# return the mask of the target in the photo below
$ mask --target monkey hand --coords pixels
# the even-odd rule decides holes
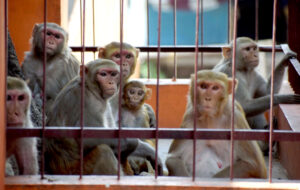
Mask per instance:
[[[282,60],[284,62],[284,66],[288,66],[289,62],[287,61],[292,58],[297,58],[297,53],[292,51],[293,50],[289,50],[284,56]]]
[[[300,104],[300,95],[298,94],[278,94],[280,95],[276,94],[274,98],[276,99],[273,99],[279,103],[286,104]]]

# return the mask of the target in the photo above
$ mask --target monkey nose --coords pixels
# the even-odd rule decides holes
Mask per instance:
[[[211,98],[209,97],[205,97],[206,102],[207,101],[211,101]]]

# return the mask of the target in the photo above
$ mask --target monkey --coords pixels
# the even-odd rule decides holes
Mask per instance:
[[[121,45],[119,42],[112,42],[103,47],[99,48],[98,57],[101,58],[109,59],[115,61],[119,66],[121,62],[121,57],[122,59],[122,88],[129,78],[134,72],[137,63],[137,59],[139,55],[139,49],[138,49],[127,43],[122,43],[122,53],[120,53],[120,49]],[[110,102],[112,108],[112,112],[115,113],[114,118],[117,124],[118,122],[118,112],[119,98],[118,94],[112,98]],[[149,118],[149,123],[150,127],[155,127],[156,125],[156,121],[155,114],[151,106],[150,105],[145,103],[144,106],[147,109]]]
[[[197,72],[197,81],[195,81],[195,75],[191,75],[191,80],[188,98],[188,102],[181,126],[181,128],[194,128],[194,106],[196,107],[196,128],[204,128],[231,129],[231,114],[232,106],[230,101],[232,92],[233,80],[223,73],[209,70],[202,70]],[[196,140],[196,164],[195,173],[196,177],[229,177],[230,166],[230,141],[226,140]],[[234,177],[239,178],[245,178],[249,177],[256,178],[267,178],[267,172],[265,163],[262,152],[259,147],[256,141],[234,141]],[[181,140],[175,139],[171,144],[166,162],[167,167],[171,176],[191,176],[193,171],[193,140]],[[233,126],[237,129],[250,129],[245,117],[243,110],[239,103],[235,100],[234,111],[235,121]],[[197,104],[194,105],[194,82],[197,86]]]
[[[31,112],[30,106],[31,102],[31,92],[25,81],[21,79],[14,77],[7,77],[7,84],[6,103],[7,117],[6,115],[7,124],[7,128],[14,127],[29,128],[33,128],[33,123],[32,123],[30,114]],[[11,138],[7,139],[6,144],[6,157],[7,159],[6,164],[6,168],[9,168],[9,160],[11,156],[15,156],[17,163],[19,174],[28,175],[36,175],[39,171],[38,158],[37,143],[37,139],[32,137],[28,138],[22,137],[24,138]],[[15,175],[13,170],[10,171],[6,170],[6,175]]]
[[[112,128],[116,128],[115,124],[112,120],[112,115],[107,104],[110,98],[117,92],[119,84],[119,66],[113,61],[105,59],[97,59],[81,67],[80,73],[85,73],[85,77],[84,84],[85,88],[84,95],[84,126],[91,127]],[[118,151],[118,139],[87,138],[83,138],[84,159],[83,168],[83,174],[91,174],[114,175],[118,172],[116,155]],[[77,76],[68,83],[57,96],[52,106],[47,126],[80,126],[80,103],[81,77]],[[47,171],[52,174],[75,174],[79,173],[79,144],[77,140],[73,138],[54,138],[52,139],[47,139],[45,147],[46,151],[45,155],[47,166]],[[151,146],[137,139],[120,139],[122,163],[134,150],[136,155],[149,158],[153,162],[155,162],[155,151]],[[160,158],[158,163],[161,172],[162,164]],[[123,175],[122,169],[120,174]]]
[[[271,76],[266,83],[266,80],[254,69],[259,65],[258,46],[251,38],[245,37],[238,37],[236,40],[236,77],[239,82],[236,92],[236,99],[242,106],[245,112],[248,123],[252,129],[265,129],[268,127],[268,123],[263,113],[270,108],[270,103]],[[285,69],[288,64],[287,60],[297,55],[291,51],[283,57],[275,68],[274,85],[274,105],[283,104],[300,104],[300,95],[296,94],[277,94],[280,89],[282,82]],[[232,53],[233,41],[229,47],[223,47],[222,51],[223,53],[223,59],[212,69],[215,71],[220,71],[232,77]]]
[[[46,102],[45,106],[46,116],[49,111],[51,106],[61,89],[72,79],[79,74],[79,61],[72,55],[71,50],[68,46],[68,34],[63,28],[58,25],[54,23],[46,23],[46,29],[44,27],[44,23],[34,25],[31,40],[31,50],[25,53],[25,57],[22,66],[22,70],[24,74],[26,79],[29,79],[29,86],[33,93],[34,98],[38,99],[41,93],[41,90],[43,86],[43,71],[44,49],[44,38],[46,41],[45,49],[46,53],[46,63],[45,67],[46,73],[45,72],[46,81],[45,92]],[[44,31],[46,30],[46,36],[44,36]]]

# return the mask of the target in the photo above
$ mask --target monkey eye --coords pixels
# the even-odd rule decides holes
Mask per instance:
[[[12,99],[13,98],[9,95],[7,95],[7,101],[11,101]]]
[[[130,89],[129,92],[132,96],[135,92],[133,89]]]
[[[250,51],[250,47],[246,47],[246,49],[245,47],[246,51]]]
[[[118,73],[116,72],[112,72],[111,75],[112,76],[114,77],[118,75]]]
[[[126,59],[128,59],[132,58],[132,55],[130,54],[126,54]]]
[[[219,90],[219,86],[213,86],[212,89],[215,90]]]
[[[139,92],[138,90],[138,95],[141,96],[145,93],[141,90]]]
[[[201,85],[200,83],[200,88],[203,89],[207,89],[207,84],[203,83]]]
[[[253,46],[253,50],[256,51],[257,49],[256,45],[254,48]]]
[[[105,72],[102,72],[98,73],[98,74],[103,77],[107,76],[107,73]]]
[[[21,101],[23,101],[25,99],[25,95],[20,95],[19,97],[18,95],[18,100]]]
[[[55,34],[54,36],[56,39],[60,39],[60,35],[59,34]]]
[[[119,58],[121,57],[119,53],[118,53],[114,55],[114,57]]]
[[[47,31],[46,34],[48,36],[52,35],[53,34],[49,31]]]

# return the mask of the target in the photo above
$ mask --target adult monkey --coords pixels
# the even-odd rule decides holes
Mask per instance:
[[[196,124],[197,128],[206,128],[231,129],[231,113],[232,107],[230,99],[231,99],[233,80],[222,73],[207,70],[197,71],[197,101],[196,110],[197,122]],[[196,140],[196,167],[195,175],[198,177],[230,177],[230,141],[226,140]],[[256,141],[235,141],[234,150],[234,177],[241,178],[253,177],[256,178],[266,178],[267,174],[266,167],[262,153]],[[169,175],[182,176],[191,176],[193,171],[193,140],[174,140],[171,145],[169,151],[169,156],[166,161],[166,165],[169,171]],[[192,74],[188,99],[188,103],[181,127],[184,128],[194,128],[194,90],[195,76]],[[242,108],[236,101],[234,110],[235,118],[234,128],[238,129],[250,129],[245,117]]]
[[[114,128],[115,124],[112,122],[112,116],[106,102],[117,92],[119,84],[119,66],[111,60],[101,59],[97,59],[82,67],[82,72],[86,73],[85,81],[84,108],[84,126],[97,127]],[[118,140],[114,139],[87,138],[83,140],[84,157],[83,174],[104,174],[108,175],[117,174],[117,160],[114,154],[117,154]],[[59,94],[53,104],[49,117],[48,126],[80,126],[80,104],[81,78],[78,76],[68,83]],[[46,157],[47,169],[49,173],[58,174],[75,174],[79,173],[79,144],[74,138],[56,138],[46,140]],[[147,144],[137,139],[121,139],[121,147],[122,159],[126,160],[127,156],[134,151],[138,155],[142,157],[149,157],[153,162],[155,159],[155,150]],[[162,166],[160,161],[159,165]]]
[[[271,76],[266,83],[266,81],[255,69],[259,63],[258,48],[256,43],[251,39],[247,37],[240,37],[236,39],[236,77],[239,82],[236,92],[236,100],[240,102],[245,112],[250,127],[254,129],[264,129],[268,127],[268,123],[265,118],[263,112],[269,109],[270,100]],[[290,52],[284,56],[275,69],[274,84],[274,93],[278,93],[281,86],[284,74],[285,68],[288,64],[287,60],[292,57],[296,56],[295,52]],[[225,73],[229,76],[232,76],[232,42],[230,47],[223,47],[223,58],[220,63],[213,68],[214,71],[219,71]],[[274,105],[282,104],[300,104],[300,95],[294,94],[289,94],[285,95],[281,94],[274,94]]]
[[[139,49],[138,49],[127,43],[122,43],[122,52],[120,52],[121,43],[117,42],[110,42],[112,43],[108,44],[103,48],[99,48],[98,57],[101,58],[109,59],[115,61],[119,66],[122,58],[122,84],[124,87],[124,84],[128,81],[129,77],[133,74],[137,63],[137,59],[139,54]],[[155,114],[152,108],[149,104],[144,104],[150,118],[149,123],[150,127],[155,127],[156,125],[156,121]],[[114,117],[116,122],[118,120],[118,116],[119,100],[119,96],[116,95],[116,96],[112,98],[111,102],[112,108],[113,113],[115,113]]]
[[[40,95],[43,84],[43,71],[44,49],[44,40],[46,37],[46,43],[45,47],[47,60],[46,61],[46,87],[45,91],[46,97],[46,114],[50,109],[51,105],[62,88],[72,79],[79,74],[79,66],[80,64],[76,58],[71,54],[71,50],[68,46],[68,35],[66,31],[58,25],[54,23],[46,23],[46,29],[44,27],[44,23],[35,25],[32,33],[31,44],[31,51],[25,53],[25,58],[22,64],[22,68],[25,78],[29,79],[29,86],[33,93],[34,97]],[[44,31],[46,30],[46,36],[44,36]]]
[[[33,128],[33,125],[30,116],[31,92],[27,85],[23,80],[13,77],[7,77],[7,96],[6,100],[7,118],[7,128],[12,127]],[[11,138],[7,139],[6,148],[7,151],[6,158],[8,158],[13,155],[15,156],[19,170],[19,174],[30,175],[38,174],[39,170],[38,162],[37,143],[37,138],[22,138]],[[8,174],[6,169],[6,175],[15,175],[13,170]],[[5,166],[9,165],[8,161]]]

